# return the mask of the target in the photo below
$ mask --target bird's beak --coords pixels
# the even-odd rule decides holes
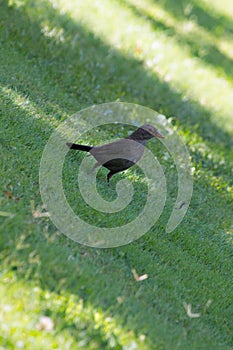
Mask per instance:
[[[154,135],[155,137],[164,139],[165,138],[162,134],[157,131],[154,133]]]

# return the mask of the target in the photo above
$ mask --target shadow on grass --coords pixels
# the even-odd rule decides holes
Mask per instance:
[[[145,70],[140,62],[121,54],[113,48],[106,45],[91,32],[77,23],[73,22],[68,15],[60,14],[45,2],[45,9],[42,19],[30,17],[22,10],[18,10],[5,6],[3,13],[3,27],[2,40],[7,39],[6,56],[8,51],[13,56],[16,51],[19,56],[19,69],[15,69],[15,61],[10,60],[8,54],[7,67],[9,73],[6,77],[2,74],[2,83],[26,94],[39,108],[49,114],[59,115],[59,111],[52,106],[59,106],[60,113],[70,114],[93,104],[118,100],[136,103],[148,106],[169,117],[176,115],[180,123],[191,129],[195,126],[195,131],[207,141],[214,146],[217,140],[219,146],[226,150],[232,147],[232,139],[230,134],[216,126],[211,120],[211,113],[203,107],[191,101],[182,101],[182,95],[172,90],[166,82],[162,81],[155,75]],[[44,36],[41,27],[44,22],[49,22],[50,28],[57,27],[64,29],[64,39],[62,43],[58,39]],[[3,52],[3,63],[6,62]],[[23,65],[28,70],[22,69]]]
[[[130,8],[137,17],[142,18],[148,21],[153,27],[155,31],[159,30],[160,32],[161,30],[168,36],[172,36],[176,40],[178,44],[188,46],[191,55],[199,58],[204,62],[210,65],[219,70],[225,74],[227,78],[233,79],[233,60],[229,58],[220,51],[210,40],[206,40],[203,36],[189,33],[185,34],[178,33],[175,26],[171,26],[167,25],[162,21],[156,19],[141,8],[138,8],[134,5],[125,1],[120,0],[119,2],[125,5]],[[180,12],[180,15],[176,17],[183,20],[192,19],[192,16],[194,16],[200,26],[200,24],[198,20],[203,17],[205,17],[206,21],[211,21],[207,12],[205,12],[195,5],[196,4],[192,5],[192,10],[190,16],[185,16],[183,10],[181,12],[181,4],[178,2],[170,2],[173,4],[171,8],[168,0],[169,5],[163,4],[166,11],[171,12],[173,16]],[[221,28],[216,21],[218,22],[218,19],[215,19],[215,26],[213,27],[210,26],[206,28],[209,32],[214,33],[214,29],[217,27],[221,32],[225,32],[225,28],[221,22]],[[180,10],[174,11],[170,10],[175,7],[175,8]]]
[[[191,2],[188,0],[179,0],[175,1],[171,0],[160,0],[155,2],[163,6],[165,10],[169,12],[174,16],[180,19],[193,19],[197,21],[198,25],[204,28],[205,30],[210,31],[215,33],[215,35],[220,36],[227,33],[233,33],[233,20],[223,14],[220,14],[212,7],[205,8],[204,1],[202,5],[196,0]]]
[[[4,120],[7,121],[10,113],[11,118],[7,128],[11,136],[18,133],[19,137],[9,145],[7,133],[2,136],[3,144],[11,156],[12,146],[17,146],[17,155],[27,154],[26,160],[19,160],[26,169],[25,192],[21,201],[13,204],[16,211],[23,214],[23,218],[17,217],[2,225],[0,229],[8,231],[7,239],[1,238],[1,245],[7,252],[4,267],[17,271],[19,276],[38,281],[43,288],[58,292],[65,290],[78,296],[118,318],[137,333],[145,333],[151,342],[166,341],[166,336],[185,343],[184,330],[189,341],[195,338],[202,327],[211,340],[229,342],[231,285],[228,258],[230,248],[226,243],[224,235],[218,233],[230,225],[230,210],[225,203],[225,196],[217,192],[203,179],[198,181],[199,188],[194,196],[189,213],[180,227],[171,235],[167,236],[163,234],[169,212],[165,213],[154,229],[141,239],[128,246],[109,250],[97,250],[78,246],[64,237],[54,235],[55,229],[48,219],[32,220],[29,204],[30,199],[38,197],[38,176],[39,160],[52,127],[49,121],[34,118],[8,99],[4,106]],[[3,84],[27,96],[35,105],[38,110],[49,115],[56,112],[61,119],[65,112],[72,113],[85,106],[117,99],[143,104],[151,107],[168,116],[175,114],[180,116],[180,122],[192,129],[194,125],[198,124],[197,132],[214,146],[217,140],[224,150],[228,151],[232,141],[231,136],[212,123],[210,113],[196,104],[181,101],[181,96],[170,89],[168,85],[145,71],[138,61],[126,57],[106,45],[80,25],[72,21],[68,16],[60,14],[46,3],[46,10],[42,19],[29,17],[22,9],[8,8],[6,4],[3,10],[3,31],[2,40],[7,39],[4,55],[10,77],[6,73],[2,77]],[[209,298],[213,300],[214,308],[211,314],[207,314],[194,325],[184,312],[182,302],[191,300],[194,305],[206,303]],[[42,35],[40,23],[44,19],[50,23],[64,28],[65,41],[61,42]],[[131,271],[135,267],[139,274],[148,273],[149,279],[140,284],[133,279]],[[29,243],[29,247],[18,249],[16,247],[21,232],[25,233],[25,243]],[[30,255],[33,250],[39,256],[40,264],[34,263],[30,260]],[[214,201],[217,206],[218,214],[209,207]],[[66,35],[77,39],[66,42]],[[123,298],[121,303],[116,302],[119,296]],[[16,173],[14,180],[23,176]],[[43,134],[42,143],[38,142]]]

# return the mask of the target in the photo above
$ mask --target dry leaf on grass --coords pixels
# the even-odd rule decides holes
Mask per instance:
[[[11,191],[3,190],[4,195],[8,197],[10,199],[15,200],[13,201],[18,201],[21,199],[18,197],[14,197],[12,192]]]
[[[132,271],[135,281],[140,282],[138,281],[142,281],[148,278],[148,274],[144,274],[140,276],[138,275],[136,269],[133,268]]]
[[[42,211],[35,208],[35,204],[34,200],[31,200],[31,208],[33,217],[36,218],[48,217],[50,216],[49,212],[42,212]]]
[[[54,323],[52,319],[50,317],[46,316],[42,316],[36,326],[37,329],[39,330],[52,331],[54,327]]]
[[[188,316],[188,317],[193,318],[198,318],[202,315],[199,313],[193,313],[191,310],[191,304],[186,304],[188,303],[184,302],[183,305],[185,309]]]

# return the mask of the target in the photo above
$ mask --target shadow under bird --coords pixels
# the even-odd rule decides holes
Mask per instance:
[[[83,151],[88,152],[96,159],[97,163],[92,168],[91,173],[96,167],[102,166],[106,168],[111,171],[107,174],[107,179],[108,185],[110,179],[113,175],[117,173],[125,170],[131,167],[138,162],[143,155],[147,140],[149,140],[154,137],[163,139],[164,137],[157,129],[157,128],[149,124],[145,124],[140,127],[127,137],[120,139],[116,141],[99,146],[92,146],[82,145],[71,143],[65,143],[71,149]]]

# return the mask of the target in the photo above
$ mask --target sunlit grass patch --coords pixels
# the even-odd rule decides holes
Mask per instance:
[[[0,296],[0,320],[0,337],[1,345],[7,349],[15,348],[32,349],[39,349],[44,348],[51,349],[55,348],[72,349],[129,348],[140,346],[140,350],[148,347],[144,344],[145,336],[138,340],[133,332],[128,332],[123,329],[114,318],[104,313],[100,308],[96,309],[89,304],[85,305],[83,300],[74,295],[66,293],[58,294],[54,292],[43,290],[38,286],[33,286],[33,283],[27,284],[17,280],[15,274],[6,274],[1,277]]]

